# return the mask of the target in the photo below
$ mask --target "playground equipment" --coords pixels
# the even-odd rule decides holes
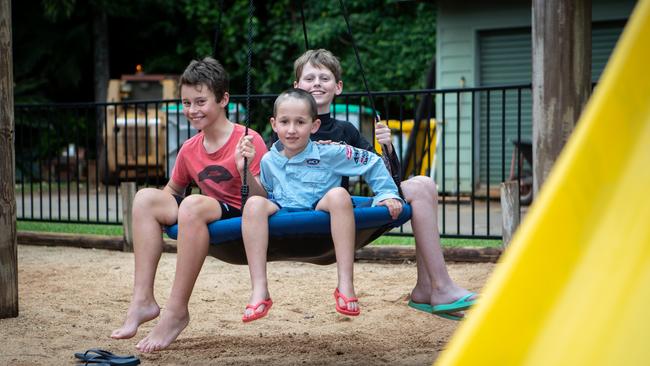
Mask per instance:
[[[269,219],[269,243],[267,254],[267,261],[288,260],[301,261],[318,264],[330,264],[336,261],[330,227],[330,214],[318,211],[279,212]],[[405,204],[401,213],[396,220],[391,217],[386,207],[369,207],[372,199],[365,197],[353,197],[356,232],[355,248],[358,249],[366,245],[390,229],[401,225],[410,219],[411,211],[409,204]],[[241,235],[241,217],[224,220],[218,220],[208,224],[210,239],[210,255],[233,264],[246,264],[246,258]],[[249,0],[248,36],[247,43],[248,49],[246,110],[250,111],[250,83],[253,25],[252,17],[253,9],[253,0]],[[241,189],[243,206],[248,194],[247,174],[243,176]],[[172,238],[177,238],[178,226],[174,225],[166,228],[166,233]],[[348,35],[352,36],[343,1],[340,2],[348,29]],[[377,115],[369,89],[366,87],[373,109],[373,120]],[[358,107],[359,123],[363,124],[363,109]],[[244,158],[244,170],[246,170],[248,161]],[[247,117],[245,125],[248,132],[249,121]],[[356,58],[361,69],[360,61],[358,57]]]
[[[438,142],[437,122],[434,118],[430,118],[428,126],[424,119],[418,125],[417,130],[414,130],[414,119],[400,121],[396,120],[380,121],[389,127],[393,133],[393,146],[403,148],[397,153],[401,158],[405,172],[417,172],[417,174],[434,177],[435,167],[436,150]],[[375,150],[380,153],[383,151],[380,145],[375,139]],[[401,136],[398,134],[401,130]],[[399,143],[401,138],[402,144]]]
[[[164,105],[153,101],[178,99],[177,78],[173,76],[159,75],[133,74],[135,75],[124,75],[118,80],[110,80],[108,90],[108,102],[132,102],[129,104],[109,105],[106,110],[106,127],[103,132],[107,150],[105,180],[115,180],[118,176],[120,180],[132,180],[146,176],[151,177],[163,177],[167,175],[167,166],[166,161],[167,153],[166,146],[167,113]]]
[[[335,263],[336,259],[330,228],[330,214],[322,211],[304,210],[290,211],[277,213],[269,218],[269,238],[268,261],[290,260],[323,265]],[[352,196],[354,204],[355,227],[356,231],[355,240],[355,248],[360,249],[391,229],[400,226],[411,218],[411,205],[405,204],[401,213],[396,220],[392,219],[386,207],[376,206],[371,208],[372,198],[366,197]],[[211,244],[209,250],[210,255],[232,264],[247,264],[241,229],[241,216],[224,220],[218,220],[208,224]],[[170,238],[177,239],[178,231],[178,224],[166,228],[166,232]]]
[[[650,228],[650,206],[646,197],[650,181],[650,78],[647,65],[650,52],[650,0],[642,0],[638,4],[577,126],[508,250],[485,287],[479,303],[469,314],[438,361],[438,365],[644,365],[650,364],[650,349],[647,345],[650,337]]]

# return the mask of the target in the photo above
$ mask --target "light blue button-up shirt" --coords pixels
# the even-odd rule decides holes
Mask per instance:
[[[369,151],[355,148],[348,145],[326,144],[317,144],[311,141],[302,152],[289,159],[280,153],[284,146],[278,140],[261,160],[261,182],[268,194],[269,198],[274,200],[283,207],[311,209],[331,189],[340,186],[342,176],[354,176],[361,175],[374,192],[373,205],[388,198],[395,198],[401,200],[398,194],[398,190],[390,174],[379,156]]]

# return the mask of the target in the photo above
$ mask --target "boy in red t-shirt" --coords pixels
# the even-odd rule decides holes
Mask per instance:
[[[161,311],[153,293],[154,278],[163,247],[162,227],[178,222],[178,236],[176,272],[170,296],[158,324],[136,346],[141,352],[151,352],[165,348],[174,341],[189,322],[188,303],[192,290],[208,251],[209,237],[207,223],[241,215],[241,188],[244,166],[244,157],[249,159],[247,178],[251,195],[267,196],[259,181],[260,161],[267,149],[260,135],[249,129],[248,135],[244,135],[244,127],[231,122],[226,118],[225,109],[229,102],[228,75],[219,62],[208,57],[200,61],[192,61],[180,77],[180,90],[184,114],[192,126],[201,132],[185,142],[180,150],[169,182],[162,190],[147,187],[137,192],[133,204],[133,229],[135,264],[133,296],[123,325],[112,332],[111,337],[117,339],[126,339],[134,336],[140,324],[158,317]],[[185,189],[193,180],[205,195],[193,195],[183,198]]]

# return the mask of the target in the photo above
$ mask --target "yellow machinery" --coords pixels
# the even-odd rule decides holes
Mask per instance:
[[[166,177],[166,133],[167,125],[165,105],[156,103],[138,103],[138,101],[170,100],[178,98],[177,83],[175,76],[136,74],[134,75],[124,75],[118,80],[110,80],[108,91],[108,102],[133,102],[133,104],[113,106],[108,106],[106,115],[107,127],[103,132],[105,139],[107,155],[107,169],[105,179],[114,180],[118,177],[122,180],[131,180],[144,177]]]
[[[650,56],[650,0],[639,0],[606,68],[572,135],[507,251],[483,290],[476,307],[468,312],[468,316],[438,360],[438,365],[650,365],[650,225],[650,204],[647,197],[650,184],[650,74],[647,67]]]
[[[398,153],[408,174],[417,170],[418,174],[432,176],[435,168],[435,161],[438,135],[437,132],[437,123],[435,119],[430,118],[428,127],[425,120],[422,120],[417,131],[413,131],[414,120],[396,120],[380,121],[389,127],[393,133],[393,144],[395,148],[399,148],[399,142],[400,136],[395,134],[402,130],[402,151]],[[381,147],[375,138],[375,150],[379,153],[383,152]]]

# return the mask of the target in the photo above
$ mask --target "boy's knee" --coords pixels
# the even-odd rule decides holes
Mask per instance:
[[[425,176],[416,176],[402,182],[400,186],[404,194],[406,199],[412,199],[420,197],[437,197],[437,188],[435,182],[432,178]]]
[[[330,206],[336,206],[343,207],[352,206],[351,197],[349,193],[345,188],[341,187],[335,187],[326,193],[325,197],[330,204]]]
[[[197,195],[199,194],[194,194],[186,197],[182,200],[179,206],[179,210],[184,210],[182,211],[195,209],[202,204],[202,199],[206,197],[207,196]]]
[[[144,188],[136,192],[133,203],[135,205],[142,206],[151,205],[161,193],[163,191],[153,188]]]
[[[154,210],[158,207],[164,207],[165,203],[171,198],[171,195],[161,190],[153,188],[145,188],[138,191],[135,196],[133,202],[133,210],[135,215],[150,214],[155,214]]]
[[[214,216],[214,214],[210,212],[207,212],[207,210],[213,210],[212,206],[207,204],[206,200],[210,199],[206,196],[201,195],[196,194],[185,197],[179,206],[178,217],[179,222],[192,221],[200,218],[209,214],[209,216]]]
[[[346,198],[350,198],[350,194],[349,193],[345,188],[341,187],[335,187],[328,191],[325,196],[337,199]]]
[[[268,200],[261,196],[252,196],[247,199],[242,211],[242,217],[248,217],[252,215],[258,214],[262,209]]]
[[[338,197],[350,197],[350,195],[348,191],[345,188],[341,187],[335,187],[333,188],[327,192],[327,195],[332,195]]]

